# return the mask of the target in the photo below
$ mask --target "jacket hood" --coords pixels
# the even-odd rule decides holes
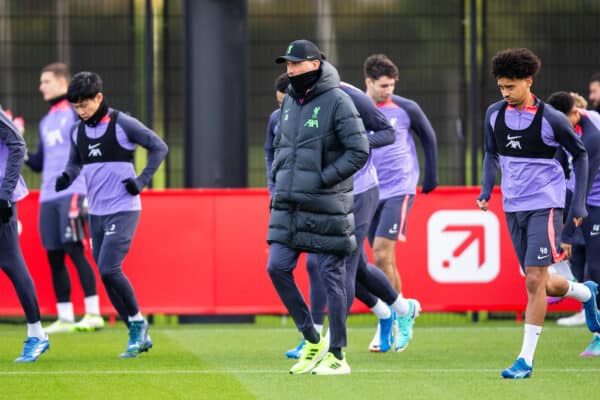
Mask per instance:
[[[298,95],[290,84],[288,88],[288,92],[294,99],[303,98],[307,101],[329,90],[340,86],[340,77],[335,67],[327,61],[323,60],[321,62],[321,75],[313,87],[308,92],[305,96]]]

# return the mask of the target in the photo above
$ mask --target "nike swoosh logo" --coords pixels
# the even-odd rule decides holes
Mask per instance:
[[[101,144],[102,143],[97,143],[93,145],[88,145],[88,149],[91,150],[96,148],[100,146]]]
[[[513,136],[507,135],[507,140],[513,140],[521,138],[523,136]]]
[[[538,255],[537,258],[539,260],[541,260],[545,258],[549,257],[549,255],[541,256]]]
[[[590,236],[595,236],[600,235],[600,232],[596,231],[592,231],[594,232],[590,232]]]

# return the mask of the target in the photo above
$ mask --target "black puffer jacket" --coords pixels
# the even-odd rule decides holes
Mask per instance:
[[[368,157],[369,146],[362,121],[349,96],[339,88],[339,75],[331,64],[323,62],[321,68],[321,76],[305,97],[300,97],[289,86],[289,94],[282,103],[279,124],[279,131],[274,141],[275,153],[271,174],[275,182],[275,190],[272,200],[268,236],[268,243],[277,242],[294,249],[310,252],[335,254],[343,256],[351,254],[358,247],[354,236],[353,195],[353,174],[364,165]]]

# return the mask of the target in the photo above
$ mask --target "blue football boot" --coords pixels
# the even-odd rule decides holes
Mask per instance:
[[[503,378],[508,379],[522,379],[529,378],[532,373],[532,366],[529,366],[523,358],[518,358],[512,366],[503,370],[501,374]]]
[[[393,315],[386,319],[379,319],[379,329],[378,329],[380,336],[379,352],[383,352],[384,353],[390,350],[394,342],[393,329],[395,321],[394,315]]]
[[[598,293],[598,284],[592,281],[587,281],[583,283],[591,292],[591,298],[587,301],[583,303],[583,307],[585,315],[588,328],[591,332],[600,332],[600,324],[597,307],[596,301],[596,297]]]
[[[415,320],[419,315],[421,311],[420,303],[415,299],[408,299],[409,306],[409,310],[406,315],[397,317],[398,333],[395,337],[395,351],[400,352],[404,351],[413,337],[413,328]]]
[[[49,342],[48,338],[42,339],[35,337],[27,337],[24,343],[24,347],[21,356],[14,360],[14,361],[18,363],[29,362],[34,362],[45,352],[49,349]]]
[[[152,347],[152,343],[148,335],[148,323],[144,320],[139,321],[130,321],[129,328],[129,338],[126,350],[118,356],[121,358],[136,358],[141,352],[148,351]]]
[[[301,352],[305,345],[305,339],[302,339],[298,345],[294,348],[287,351],[286,351],[285,355],[287,358],[294,359],[299,359],[301,355]]]
[[[580,355],[580,356],[585,357],[596,357],[600,356],[600,335],[596,334],[595,334],[592,339],[590,343],[586,348]]]

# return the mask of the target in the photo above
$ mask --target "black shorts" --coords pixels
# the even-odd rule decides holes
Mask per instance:
[[[79,194],[72,194],[49,201],[41,203],[39,221],[39,227],[42,243],[46,250],[63,250],[65,244],[79,242],[85,240],[86,236],[85,227],[87,216],[83,207],[85,199],[85,195]]]
[[[380,200],[374,217],[369,230],[368,237],[370,244],[374,242],[375,237],[381,237],[396,241],[406,242],[406,230],[407,218],[413,203],[415,194],[407,194],[388,198],[389,199]]]
[[[512,242],[522,269],[531,266],[548,266],[557,261],[560,255],[560,238],[562,230],[562,209],[541,209],[539,210],[512,212],[506,212],[506,219]]]

